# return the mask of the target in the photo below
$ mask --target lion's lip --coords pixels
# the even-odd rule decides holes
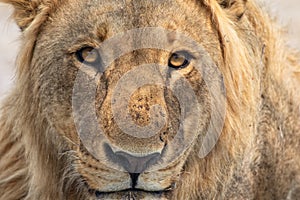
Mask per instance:
[[[145,193],[155,195],[161,195],[161,194],[169,192],[176,188],[176,184],[172,184],[172,185],[162,190],[155,191],[151,191],[142,189],[134,188],[130,188],[122,190],[116,191],[102,192],[104,191],[95,190],[95,194],[97,198],[99,198],[103,196],[111,194],[124,193],[132,192],[137,193]]]
[[[102,192],[97,190],[96,189],[95,194],[97,198],[101,198],[103,196],[112,194],[123,193],[133,192],[140,193],[146,193],[155,195],[159,195],[163,193],[168,191],[169,190],[153,191],[149,191],[141,189],[132,188],[128,188],[128,189],[117,191],[106,192]]]

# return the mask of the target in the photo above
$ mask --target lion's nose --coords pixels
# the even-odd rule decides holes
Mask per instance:
[[[132,174],[134,173],[135,174],[144,172],[146,169],[153,165],[158,161],[161,156],[159,153],[155,153],[142,157],[137,157],[129,154],[125,152],[120,152],[120,151],[115,153],[116,158],[115,161],[121,166],[125,168],[125,170]]]

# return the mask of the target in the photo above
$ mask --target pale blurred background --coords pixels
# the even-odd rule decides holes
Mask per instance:
[[[0,100],[5,95],[12,84],[14,67],[15,58],[18,51],[19,45],[18,36],[19,38],[19,30],[10,18],[10,16],[12,9],[4,4],[0,3]],[[264,5],[271,11],[273,16],[277,16],[278,21],[283,25],[288,27],[291,38],[289,44],[294,47],[300,49],[300,0],[265,0]]]

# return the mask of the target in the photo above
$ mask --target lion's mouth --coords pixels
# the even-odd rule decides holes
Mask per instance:
[[[109,192],[105,192],[97,191],[96,189],[95,194],[97,198],[98,196],[98,198],[104,195],[114,194],[121,193],[145,193],[158,195],[168,191],[164,190],[160,191],[149,191],[141,189],[130,188],[132,189],[128,189],[117,191]]]
[[[160,199],[164,197],[166,197],[170,190],[154,191],[150,191],[139,189],[127,189],[125,190],[118,191],[112,192],[107,192],[95,191],[94,193],[94,197],[95,195],[96,199],[107,199],[105,198],[112,199],[117,199],[115,198],[124,199],[133,199],[131,200],[143,199],[146,197],[153,199]]]
[[[90,192],[98,199],[106,198],[105,197],[113,195],[126,196],[131,197],[131,199],[136,199],[133,197],[136,197],[142,194],[145,196],[152,196],[159,197],[163,196],[167,194],[175,188],[175,184],[172,184],[172,185],[163,190],[155,191],[151,191],[142,189],[134,188],[130,188],[118,191],[102,192],[104,191],[94,190]]]
[[[104,180],[106,184],[100,183],[102,184],[97,185],[97,180],[100,181],[101,177],[94,182],[93,181],[96,173],[98,175],[98,168],[96,172],[90,171],[82,171],[85,172],[90,172],[85,174],[87,177],[83,176],[85,183],[86,188],[90,196],[97,199],[143,199],[144,197],[152,199],[163,199],[163,197],[168,196],[168,194],[176,188],[175,179],[172,179],[172,175],[165,175],[163,179],[165,182],[159,183],[155,178],[161,172],[155,171],[152,174],[148,172],[136,173],[132,173],[125,171],[119,171],[112,168],[105,168],[105,172],[107,177],[115,176],[114,177],[111,182]],[[120,156],[119,152],[114,153],[108,145],[105,152],[110,155],[110,158],[115,158],[111,155],[116,155]],[[83,166],[83,169],[91,169],[91,167],[87,166]],[[135,162],[138,164],[142,164],[145,162]],[[178,162],[172,164],[177,166]],[[146,166],[148,166],[149,162],[146,162]],[[120,162],[123,163],[130,163],[129,162]],[[144,159],[143,157],[141,158],[138,159]],[[133,168],[136,170],[137,168]]]

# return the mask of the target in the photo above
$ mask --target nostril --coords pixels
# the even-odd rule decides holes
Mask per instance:
[[[130,175],[131,180],[132,184],[131,187],[134,189],[136,187],[138,180],[138,176],[139,178],[140,173],[129,173]]]

